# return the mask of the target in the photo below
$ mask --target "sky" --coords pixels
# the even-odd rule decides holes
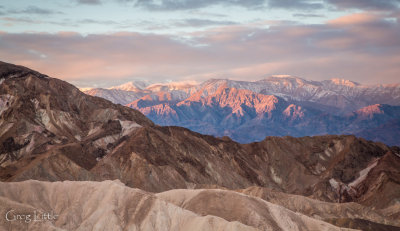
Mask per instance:
[[[324,80],[334,78],[341,78],[367,84],[377,84],[400,83],[400,0],[188,0],[2,0],[0,4],[0,60],[29,67],[50,76],[62,79],[81,87],[106,87],[123,83],[135,79],[158,81],[196,80],[200,82],[212,78],[225,78],[239,80],[257,80],[273,75],[292,75],[311,80]]]

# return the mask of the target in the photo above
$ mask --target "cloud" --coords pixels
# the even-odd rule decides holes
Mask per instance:
[[[357,13],[353,14],[347,15],[328,21],[328,24],[343,25],[353,25],[366,24],[375,22],[379,21],[381,17],[379,14],[365,13]]]
[[[205,19],[189,18],[176,23],[174,24],[177,26],[182,27],[180,26],[195,27],[211,26],[220,25],[229,25],[238,24],[232,21],[221,21]]]
[[[265,8],[265,6],[269,6],[271,8],[299,9],[307,10],[318,9],[324,8],[323,2],[318,2],[311,0],[298,0],[294,1],[290,0],[163,0],[159,1],[155,0],[136,0],[135,5],[141,7],[145,8],[149,10],[168,11],[185,10],[202,8],[214,5],[234,6],[238,6],[243,7],[250,9],[258,9]],[[133,2],[130,0],[118,0],[124,2]]]
[[[7,12],[10,14],[32,14],[45,15],[58,14],[62,14],[62,12],[58,11],[51,10],[38,7],[34,6],[28,6],[28,7],[22,10],[8,10]]]
[[[301,25],[275,24],[265,28],[265,22],[255,23],[247,25],[227,25],[191,33],[189,40],[173,36],[124,32],[109,34],[97,34],[85,36],[75,33],[67,32],[55,34],[20,34],[0,33],[0,48],[3,60],[33,68],[49,75],[77,83],[81,81],[87,82],[120,81],[132,78],[148,78],[156,80],[167,79],[182,79],[195,78],[200,81],[210,77],[256,80],[266,75],[279,74],[290,74],[316,80],[328,79],[334,77],[340,77],[366,83],[389,83],[398,82],[398,74],[400,70],[400,26],[398,22],[386,20],[384,15],[367,13],[363,14],[353,14],[333,20],[326,24],[312,25]]]
[[[3,17],[0,19],[6,22],[13,23],[21,23],[36,24],[43,23],[42,21],[30,19],[31,18],[23,18],[17,17],[19,18],[11,17]]]
[[[326,1],[334,5],[340,9],[352,8],[353,9],[374,10],[392,10],[400,7],[400,0],[328,0]]]
[[[83,4],[94,5],[98,5],[102,4],[102,1],[100,0],[77,0],[78,3]]]
[[[308,18],[313,18],[324,17],[324,15],[320,14],[303,13],[302,13],[298,13],[291,15],[295,17]]]
[[[274,8],[296,9],[319,9],[324,8],[324,5],[321,3],[316,3],[315,1],[303,0],[298,0],[294,1],[290,0],[269,0],[269,4],[268,2],[269,7]]]
[[[202,8],[213,5],[239,6],[247,8],[255,8],[262,7],[266,0],[163,0],[159,1],[151,0],[137,0],[135,5],[141,7],[151,10],[165,11],[186,10]],[[121,0],[126,2],[130,0]]]
[[[68,21],[47,21],[49,20],[44,21],[39,19],[33,19],[29,17],[3,17],[1,18],[0,19],[3,20],[5,22],[7,22],[6,25],[11,26],[18,23],[27,24],[48,24],[62,26],[79,26],[79,24],[66,20]]]
[[[78,20],[77,23],[80,24],[102,24],[102,25],[106,24],[110,25],[110,24],[114,25],[118,25],[121,24],[117,22],[112,20],[97,20],[86,18],[87,19]]]
[[[14,26],[17,24],[33,24],[37,25],[39,24],[43,24],[43,28],[46,24],[49,25],[53,25],[70,28],[72,27],[76,28],[87,25],[96,25],[94,24],[103,25],[112,25],[113,28],[120,29],[136,27],[140,27],[149,30],[153,30],[171,28],[172,24],[164,24],[160,25],[155,23],[151,21],[140,21],[128,20],[118,21],[103,19],[105,20],[98,19],[94,19],[86,18],[77,20],[67,19],[66,18],[62,19],[56,19],[52,20],[44,19],[39,19],[32,17],[0,17],[3,22],[3,25],[8,26]]]
[[[399,24],[400,20],[400,10],[397,10],[393,12],[390,14],[390,17],[395,18]]]
[[[82,78],[84,76],[89,79],[106,78],[121,78],[134,75],[152,77],[162,76],[164,72],[170,75],[185,74],[189,73],[187,67],[185,66],[193,62],[204,63],[206,58],[199,54],[195,54],[194,50],[187,46],[171,38],[155,35],[144,35],[136,33],[130,33],[126,32],[107,35],[94,35],[82,36],[78,34],[71,33],[51,34],[4,34],[0,35],[1,38],[0,49],[6,51],[9,61],[30,66],[54,76],[60,77],[71,80]],[[42,57],[48,57],[44,59],[40,59]]]

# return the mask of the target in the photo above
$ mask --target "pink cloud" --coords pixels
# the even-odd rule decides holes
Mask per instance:
[[[379,20],[380,16],[376,14],[370,13],[354,13],[356,14],[352,14],[344,16],[328,21],[328,24],[337,25],[350,25],[368,23],[373,22],[377,20]]]
[[[98,34],[83,36],[73,32],[61,32],[57,34],[18,34],[0,33],[0,57],[4,61],[25,65],[47,74],[70,81],[92,81],[119,80],[132,78],[173,79],[182,79],[195,78],[200,81],[210,77],[216,78],[258,79],[263,76],[273,74],[289,74],[317,80],[335,77],[346,78],[361,82],[398,82],[398,73],[400,73],[400,27],[398,22],[386,21],[382,15],[364,13],[346,16],[332,21],[325,25],[275,25],[267,28],[263,22],[246,25],[234,25],[216,28],[191,34],[191,41],[172,36],[123,32],[111,34]]]

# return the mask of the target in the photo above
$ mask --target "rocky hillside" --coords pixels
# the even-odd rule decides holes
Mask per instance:
[[[63,81],[43,75],[23,67],[4,63],[0,63],[0,74],[1,78],[0,93],[0,162],[1,170],[0,174],[2,179],[12,176],[22,168],[42,158],[41,154],[51,154],[56,149],[62,149],[63,154],[68,156],[84,167],[94,166],[97,158],[103,156],[112,149],[112,144],[121,139],[134,130],[142,126],[150,126],[154,124],[139,112],[110,102],[101,98],[89,96],[81,92],[75,87]]]

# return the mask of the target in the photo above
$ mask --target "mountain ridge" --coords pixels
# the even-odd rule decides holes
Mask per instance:
[[[298,136],[332,134],[354,134],[392,145],[400,145],[399,141],[390,137],[400,136],[400,129],[385,129],[391,124],[400,122],[398,114],[400,103],[400,84],[376,85],[365,85],[343,79],[335,79],[320,81],[312,81],[297,77],[284,75],[285,76],[272,76],[256,81],[240,81],[225,79],[211,79],[197,85],[190,85],[183,89],[163,88],[158,88],[144,96],[135,95],[132,102],[122,101],[127,106],[139,110],[156,123],[162,125],[170,125],[186,127],[198,132],[221,137],[229,136],[235,140],[244,143],[263,140],[266,136],[282,136],[287,135]],[[271,110],[267,114],[268,107],[274,107],[274,105],[263,105],[258,102],[261,98],[267,98],[272,96],[276,97],[278,105],[286,105],[271,117]],[[362,118],[361,113],[376,104],[391,106],[382,106],[381,114],[390,113],[380,116],[373,114]],[[371,136],[368,131],[375,128],[379,131],[375,136]],[[119,100],[116,97],[103,95],[114,102]],[[102,96],[99,92],[85,92],[89,94]],[[248,137],[250,131],[256,131]],[[258,112],[265,111],[264,116]]]

